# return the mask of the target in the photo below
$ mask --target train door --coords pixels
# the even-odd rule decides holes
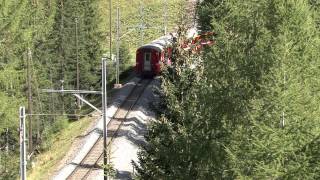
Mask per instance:
[[[145,52],[144,55],[144,71],[151,71],[151,52]]]

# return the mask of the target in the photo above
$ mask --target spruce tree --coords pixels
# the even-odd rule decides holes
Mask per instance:
[[[234,0],[220,2],[215,0],[201,2],[198,7],[200,29],[204,31],[214,31],[218,34],[215,46],[205,49],[201,58],[184,55],[183,51],[176,49],[174,68],[164,75],[162,82],[162,109],[159,120],[151,126],[147,138],[149,144],[141,153],[137,167],[140,177],[144,179],[158,178],[171,179],[208,179],[212,178],[221,179],[254,179],[275,178],[286,179],[319,178],[319,157],[318,148],[319,136],[317,96],[319,83],[317,79],[319,71],[319,33],[314,8],[307,0],[291,1],[251,1],[241,2]],[[190,64],[197,65],[195,70],[191,68]]]
[[[32,84],[33,89],[36,90],[39,84],[45,81],[45,77],[38,76],[43,69],[41,62],[42,59],[38,49],[43,43],[50,32],[52,25],[52,18],[55,13],[55,1],[46,2],[38,1],[30,1],[24,0],[17,2],[5,0],[1,2],[0,9],[0,38],[0,92],[1,90],[0,100],[2,105],[0,109],[0,132],[1,140],[0,144],[1,164],[0,169],[1,177],[6,178],[16,178],[19,172],[18,165],[19,153],[17,148],[19,143],[18,138],[19,136],[17,130],[18,126],[17,115],[17,111],[20,104],[25,104],[26,100],[25,96],[26,90],[26,79],[25,64],[28,50],[30,49],[33,55],[32,62],[34,80]],[[39,108],[38,104],[34,102],[35,108]],[[36,101],[37,97],[33,100]],[[36,97],[36,93],[33,95]]]
[[[257,98],[250,103],[251,105],[250,115],[252,119],[248,126],[239,127],[238,133],[234,134],[234,139],[230,156],[233,162],[234,169],[239,177],[264,178],[277,178],[290,179],[295,178],[299,179],[304,178],[319,179],[319,155],[315,149],[319,149],[318,143],[319,139],[319,120],[315,114],[319,114],[319,109],[317,105],[317,90],[320,84],[316,77],[319,76],[319,47],[319,36],[310,6],[307,1],[269,1],[266,9],[274,13],[266,14],[266,18],[273,26],[267,26],[267,30],[273,35],[270,42],[271,51],[270,58],[273,64],[269,72],[265,74]]]

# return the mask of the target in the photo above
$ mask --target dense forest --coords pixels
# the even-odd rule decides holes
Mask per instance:
[[[139,161],[135,163],[138,178],[143,179],[320,179],[320,105],[320,2],[316,0],[249,0],[245,1],[231,0],[200,0],[196,6],[198,31],[203,32],[213,31],[217,34],[214,46],[206,47],[197,55],[181,49],[179,43],[186,40],[185,35],[189,25],[185,0],[168,0],[166,7],[163,0],[119,0],[112,3],[112,40],[115,44],[115,27],[116,8],[120,7],[121,17],[121,43],[120,52],[121,72],[126,72],[130,70],[134,62],[135,49],[140,45],[150,41],[164,34],[164,24],[168,25],[169,32],[178,31],[178,42],[173,44],[173,67],[166,67],[161,77],[161,87],[158,91],[160,103],[155,105],[157,120],[150,125],[146,138],[148,145],[142,148],[139,154]],[[47,1],[31,0],[0,0],[0,179],[17,179],[19,175],[19,128],[18,110],[21,105],[27,106],[27,114],[88,114],[86,106],[80,112],[73,97],[42,93],[40,89],[77,89],[77,63],[80,71],[80,89],[93,90],[100,90],[100,65],[101,57],[109,52],[109,13],[108,1],[98,0],[51,0]],[[32,134],[26,134],[32,137],[32,149],[26,150],[33,155],[28,161],[28,171],[31,167],[34,157],[50,149],[50,138],[76,120],[66,116],[28,116],[27,121],[31,120]],[[108,72],[109,85],[114,81],[114,66],[110,64]],[[95,101],[98,97],[87,96],[88,100]],[[168,11],[168,17],[164,17],[164,11]],[[110,51],[115,52],[114,44]]]
[[[320,2],[315,0],[250,0],[246,1],[230,0],[226,1],[214,0],[205,0],[198,4],[197,9],[199,30],[203,32],[212,31],[217,33],[215,45],[204,49],[200,55],[187,53],[175,45],[174,66],[163,74],[161,90],[159,92],[162,101],[157,106],[159,110],[158,119],[149,129],[146,138],[149,144],[140,153],[137,168],[139,177],[143,179],[320,179],[320,173],[320,129],[319,120],[320,108],[319,104],[320,92],[320,22]],[[182,27],[180,34],[184,35]],[[184,37],[179,38],[182,42]]]
[[[28,114],[63,114],[86,113],[77,111],[76,101],[73,97],[56,94],[42,94],[41,89],[68,89],[77,89],[77,64],[79,65],[80,77],[80,89],[91,90],[99,90],[101,86],[101,69],[100,65],[102,55],[109,53],[109,5],[107,1],[97,0],[77,1],[65,0],[51,0],[47,1],[29,0],[14,1],[10,0],[1,0],[0,5],[0,135],[0,179],[16,179],[19,174],[19,135],[17,130],[19,126],[18,112],[19,106],[26,105]],[[119,7],[121,12],[121,35],[126,35],[121,40],[120,53],[120,68],[123,73],[132,67],[136,47],[160,36],[164,33],[163,26],[165,22],[163,13],[152,13],[167,10],[168,28],[172,30],[176,24],[174,14],[179,8],[179,0],[169,1],[165,10],[163,1],[159,0],[151,1],[134,1],[121,0],[112,2],[112,36],[113,44],[112,51],[115,52],[115,40],[116,8]],[[27,136],[32,136],[32,142],[27,141],[27,145],[33,144],[32,149],[27,149],[28,154],[34,153],[28,163],[30,169],[33,157],[51,147],[47,143],[52,135],[58,132],[70,123],[67,116],[27,116],[27,129],[29,129],[29,118],[31,118],[33,131]],[[108,74],[109,83],[115,80],[113,64],[110,64]],[[139,29],[139,24],[144,24],[146,29]],[[98,98],[88,96],[88,100],[95,100]],[[29,94],[32,101],[27,102]]]

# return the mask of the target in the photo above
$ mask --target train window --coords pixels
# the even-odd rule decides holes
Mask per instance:
[[[151,59],[151,53],[145,53],[145,61],[150,61]]]

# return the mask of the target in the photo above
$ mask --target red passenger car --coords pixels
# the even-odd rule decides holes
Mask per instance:
[[[163,36],[158,39],[154,41],[153,41],[149,44],[147,44],[138,48],[136,52],[136,71],[138,75],[147,76],[152,76],[159,75],[161,71],[161,66],[164,64],[170,65],[171,63],[172,47],[171,49],[172,41],[172,36]]]

